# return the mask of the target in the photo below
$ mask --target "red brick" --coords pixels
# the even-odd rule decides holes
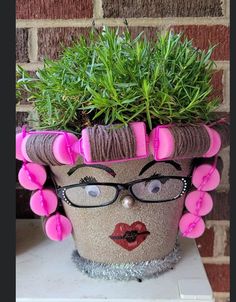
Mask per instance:
[[[154,27],[129,27],[130,32],[132,37],[133,38],[137,37],[142,31],[143,33],[143,35],[142,36],[149,40],[156,40],[156,35],[159,31],[160,33],[160,28]]]
[[[230,256],[230,232],[229,228],[227,228],[226,233],[225,251],[224,252],[225,256]]]
[[[202,49],[207,49],[211,45],[217,45],[213,53],[212,58],[214,60],[229,60],[229,27],[222,25],[214,25],[210,26],[206,25],[182,25],[178,26],[174,25],[170,27],[176,32],[183,32],[189,39],[193,39],[193,43],[195,47]]]
[[[185,17],[222,16],[221,0],[197,0],[193,1],[185,0],[128,0],[125,1],[121,0],[114,1],[110,0],[103,0],[103,5],[104,17],[108,18],[111,17],[131,18],[144,17]]]
[[[132,27],[134,26],[130,27],[129,26],[129,31],[131,34],[132,39],[136,38],[142,31],[142,35],[141,38],[145,38],[144,37],[148,40],[155,40],[156,38],[157,33],[159,33],[161,29],[161,27],[154,27],[148,26],[150,27],[138,26]],[[121,34],[126,30],[125,26],[120,26],[119,29],[119,34]],[[108,27],[111,29],[115,30],[118,28],[114,27]],[[102,29],[98,28],[99,31]]]
[[[65,46],[69,46],[73,43],[71,42],[78,40],[78,39],[81,35],[88,36],[89,32],[90,32],[90,28],[71,28],[67,27],[69,28],[43,28],[39,29],[38,34],[39,60],[43,60],[43,58],[57,59],[60,53],[62,52],[63,48],[61,44]]]
[[[223,70],[218,70],[220,71],[216,71],[213,75],[212,82],[213,90],[210,96],[211,100],[213,98],[216,98],[220,100],[220,102],[223,102]]]
[[[93,14],[93,7],[92,0],[34,0],[28,1],[30,0],[16,0],[16,18],[19,19],[71,19],[88,18],[92,18]]]
[[[214,292],[228,292],[230,288],[230,272],[229,265],[225,264],[218,265],[216,264],[204,264],[204,266],[212,288]]]
[[[21,63],[25,62],[29,62],[28,53],[28,29],[18,28],[16,30],[16,61],[17,63],[21,62]]]
[[[212,210],[206,217],[207,220],[229,220],[230,218],[230,212],[229,197],[229,193],[227,192],[221,192],[213,191],[215,192],[211,192],[211,194],[213,198],[213,208]]]
[[[199,252],[202,257],[212,257],[213,255],[214,236],[214,230],[213,228],[207,229],[206,227],[204,234],[200,237],[196,239],[197,247],[198,245]]]
[[[22,126],[26,124],[27,124],[28,112],[16,112],[16,127],[18,126]]]

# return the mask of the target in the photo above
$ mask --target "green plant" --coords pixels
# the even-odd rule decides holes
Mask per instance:
[[[27,91],[30,95],[28,99],[33,100],[38,114],[41,128],[64,129],[80,132],[83,126],[95,123],[101,123],[106,124],[120,122],[125,124],[131,121],[137,120],[146,121],[150,129],[158,123],[162,124],[174,122],[189,122],[210,121],[214,110],[218,105],[218,101],[209,97],[212,91],[211,79],[213,74],[214,62],[210,59],[214,46],[205,51],[194,48],[192,42],[180,35],[169,32],[165,35],[158,35],[156,41],[148,41],[140,34],[133,40],[130,33],[127,29],[121,35],[118,30],[105,28],[99,33],[91,32],[87,42],[84,36],[70,47],[65,49],[58,60],[44,60],[44,67],[37,72],[37,78],[32,78],[22,67],[17,66],[17,95],[22,91]]]

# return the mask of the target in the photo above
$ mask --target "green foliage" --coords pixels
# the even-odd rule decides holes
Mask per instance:
[[[133,121],[147,121],[150,130],[158,123],[164,124],[174,122],[191,122],[208,121],[212,119],[212,113],[218,105],[218,100],[208,98],[212,91],[211,79],[213,74],[214,62],[210,59],[214,46],[204,52],[193,47],[192,42],[184,38],[182,34],[174,34],[170,32],[165,35],[158,36],[156,41],[148,41],[139,34],[134,40],[127,29],[121,34],[117,31],[105,27],[101,33],[91,32],[88,41],[83,37],[70,48],[66,48],[58,60],[44,60],[44,67],[37,72],[37,79],[33,78],[24,70],[18,66],[17,71],[18,78],[17,83],[17,92],[26,91],[30,94],[29,100],[33,100],[39,116],[41,128],[64,129],[80,132],[82,127],[87,124],[99,123],[106,124],[117,122],[126,123]]]

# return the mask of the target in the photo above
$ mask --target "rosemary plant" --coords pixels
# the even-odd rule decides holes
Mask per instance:
[[[19,66],[17,68],[17,92],[18,96],[23,92],[29,92],[28,100],[32,100],[38,114],[41,128],[54,129],[62,129],[80,132],[82,127],[96,123],[108,124],[113,123],[122,123],[126,124],[132,121],[146,121],[150,130],[157,124],[163,124],[175,122],[206,122],[212,119],[213,112],[218,105],[218,100],[210,97],[212,90],[211,80],[215,63],[210,59],[214,48],[213,46],[206,51],[197,49],[193,46],[191,41],[179,34],[168,33],[164,35],[157,35],[157,41],[148,41],[140,34],[133,40],[127,28],[123,33],[119,34],[119,30],[104,28],[100,33],[92,30],[87,41],[83,36],[70,47],[65,48],[59,59],[54,61],[45,59],[43,68],[38,70],[36,79]]]

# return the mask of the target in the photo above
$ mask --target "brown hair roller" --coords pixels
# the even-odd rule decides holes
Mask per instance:
[[[135,157],[136,153],[136,145],[135,136],[131,127],[130,126],[110,125],[106,126],[100,125],[96,125],[93,127],[88,127],[87,129],[89,137],[91,152],[92,161],[99,162],[111,160],[115,160],[126,159]]]

